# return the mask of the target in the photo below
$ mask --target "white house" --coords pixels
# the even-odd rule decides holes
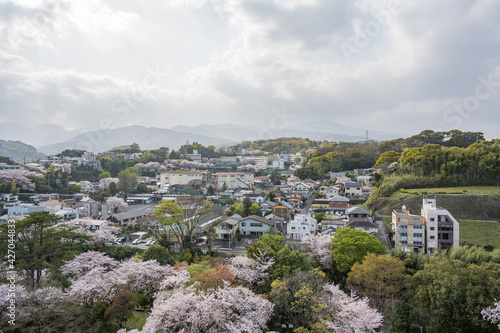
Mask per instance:
[[[328,199],[335,197],[340,195],[340,190],[341,190],[339,186],[331,186],[325,189],[325,198]]]
[[[292,188],[292,193],[299,193],[303,195],[303,196],[307,196],[310,194],[311,188],[307,185],[302,182],[296,182]]]
[[[310,214],[296,214],[293,220],[290,220],[287,224],[287,238],[298,240],[300,240],[304,237],[312,234],[313,236],[316,232],[317,228],[317,220],[313,218]]]
[[[363,185],[362,183],[356,182],[349,182],[344,184],[344,195],[347,197],[352,197],[357,195],[357,196],[361,197],[363,193],[362,189]]]
[[[423,204],[421,214],[424,218],[426,226],[426,243],[427,253],[431,255],[435,254],[440,248],[444,249],[448,249],[459,246],[459,224],[449,211],[436,205],[436,199],[430,199],[423,197]]]
[[[28,215],[35,212],[38,212],[48,210],[45,208],[47,207],[30,204],[24,203],[17,206],[8,207],[7,209],[8,211],[8,215]]]
[[[252,215],[247,217],[240,220],[239,223],[239,230],[242,235],[247,235],[260,236],[268,233],[270,229],[274,224],[274,221],[268,220],[263,217],[255,215]]]
[[[199,154],[197,150],[193,150],[193,153],[191,154],[187,154],[188,159],[192,161],[194,161],[201,162],[202,160],[201,154]]]
[[[72,208],[66,207],[56,212],[55,215],[62,217],[65,221],[67,221],[73,219],[79,218],[80,216],[79,212]]]

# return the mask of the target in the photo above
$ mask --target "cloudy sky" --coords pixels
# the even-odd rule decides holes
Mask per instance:
[[[484,132],[487,138],[500,138],[500,2],[492,0],[392,1],[355,0],[204,0],[136,1],[126,0],[44,1],[0,0],[0,122],[16,122],[31,125],[42,123],[59,124],[67,129],[120,127],[133,124],[169,128],[179,124],[188,126],[227,123],[267,126],[274,112],[285,112],[294,121],[327,120],[357,127],[399,132],[415,133],[424,129],[447,130],[454,128]]]

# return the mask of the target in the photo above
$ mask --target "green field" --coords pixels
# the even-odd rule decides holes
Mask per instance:
[[[461,187],[454,187],[432,188],[405,189],[405,191],[412,193],[419,194],[427,193],[428,194],[486,194],[500,196],[500,189],[495,186],[463,186]],[[396,191],[395,193],[400,192]]]
[[[465,220],[461,219],[458,220],[460,227],[460,243],[465,242],[465,241],[470,244],[486,246],[484,245],[491,245],[500,250],[500,222],[491,221],[471,220]]]

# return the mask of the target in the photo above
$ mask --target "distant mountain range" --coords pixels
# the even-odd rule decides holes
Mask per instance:
[[[0,156],[8,157],[12,159],[17,159],[29,161],[36,159],[43,156],[43,154],[38,153],[37,149],[32,146],[19,141],[12,141],[0,140]]]
[[[114,129],[86,131],[68,131],[57,125],[44,124],[31,127],[19,124],[9,123],[0,123],[0,139],[9,140],[17,140],[36,146],[40,152],[48,155],[57,154],[66,149],[80,149],[98,152],[103,152],[115,147],[134,143],[138,143],[142,149],[154,149],[164,146],[173,149],[177,149],[187,142],[197,142],[204,145],[225,146],[235,144],[240,142],[283,137],[301,137],[313,140],[344,141],[362,141],[366,139],[365,129],[357,128],[331,122],[315,121],[304,122],[292,124],[286,128],[281,128],[278,123],[274,126],[242,126],[233,124],[203,125],[192,127],[178,125],[170,129],[152,128],[137,125]],[[406,133],[393,133],[369,130],[368,135],[369,139],[381,141],[401,137],[408,137]]]

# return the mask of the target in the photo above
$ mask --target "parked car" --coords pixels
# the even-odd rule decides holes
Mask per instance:
[[[157,242],[156,241],[156,240],[151,239],[147,241],[145,245],[148,246],[152,245]]]
[[[126,241],[126,237],[120,237],[117,241],[118,244],[122,244]]]
[[[135,245],[139,244],[143,242],[143,240],[139,238],[135,239],[132,243],[134,245]]]

